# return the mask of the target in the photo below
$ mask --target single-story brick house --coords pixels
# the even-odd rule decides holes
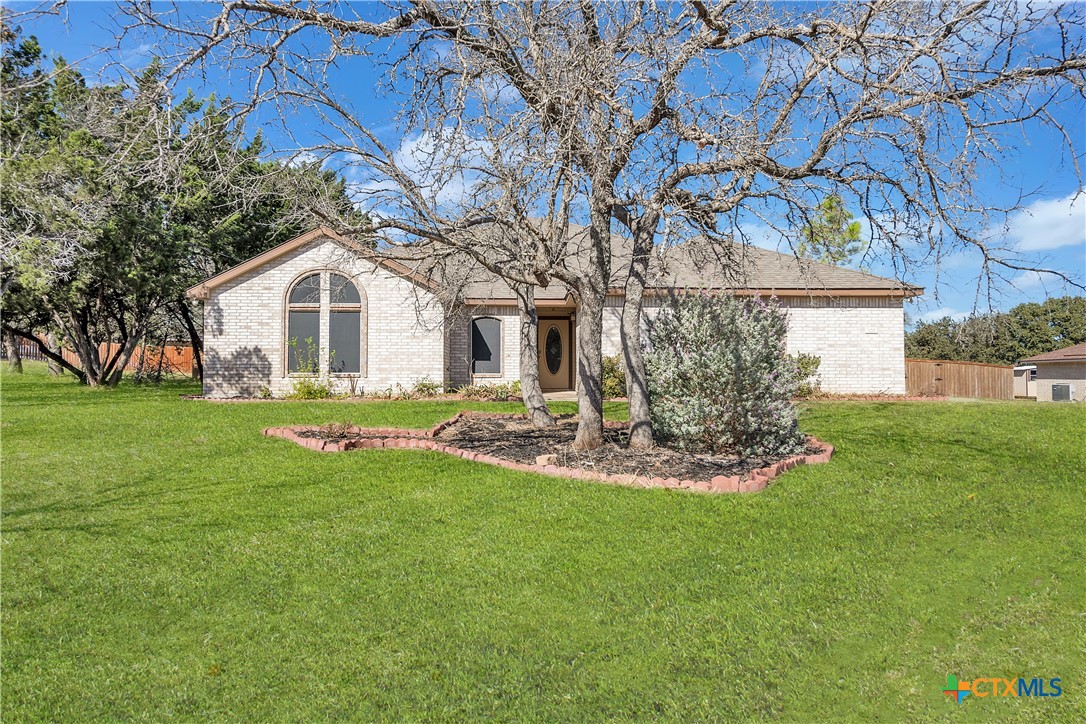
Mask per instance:
[[[1021,360],[1022,365],[1032,365],[1036,366],[1035,387],[1036,398],[1039,402],[1066,401],[1086,401],[1086,342],[1061,349],[1037,355]]]
[[[408,387],[425,378],[451,386],[512,381],[519,379],[518,312],[515,299],[503,281],[481,272],[461,286],[453,304],[429,275],[410,262],[381,258],[330,230],[319,227],[188,289],[188,297],[204,301],[204,395],[211,397],[251,396],[265,386],[275,395],[286,395],[311,358],[339,389],[374,392],[401,385]],[[819,355],[822,388],[833,393],[905,393],[903,300],[922,293],[922,289],[866,273],[812,262],[757,248],[735,246],[741,256],[725,265],[690,242],[653,259],[645,303],[645,317],[652,317],[675,289],[715,289],[742,295],[776,295],[789,314],[788,352]],[[548,391],[576,389],[577,304],[564,286],[557,282],[538,289],[541,385]],[[605,310],[603,354],[618,354],[625,263],[616,259]],[[741,268],[742,281],[725,282],[724,268]]]

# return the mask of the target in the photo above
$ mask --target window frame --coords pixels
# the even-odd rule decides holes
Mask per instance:
[[[468,325],[468,373],[470,379],[497,379],[505,376],[504,358],[505,325],[503,319],[492,314],[472,315]],[[498,372],[482,373],[474,373],[473,364],[475,359],[473,346],[474,338],[474,328],[477,321],[482,319],[495,320],[498,324]]]
[[[328,323],[328,345],[331,349],[332,335],[332,315],[336,312],[359,312],[359,356],[357,372],[336,372],[332,370],[331,359],[328,357],[329,375],[339,377],[363,376],[366,369],[364,358],[367,346],[363,334],[367,328],[366,319],[367,313],[365,292],[350,275],[334,270],[327,270],[328,278],[328,290],[329,298],[327,311]],[[359,297],[359,302],[333,302],[331,298],[332,287],[331,280],[332,275],[341,277],[353,286]]]
[[[358,280],[358,275],[337,268],[323,267],[309,269],[295,276],[286,287],[283,293],[281,345],[282,376],[288,378],[320,377],[337,378],[368,378],[368,294],[366,289]],[[321,338],[319,349],[319,369],[316,374],[290,371],[289,319],[291,311],[318,311],[319,327]],[[359,372],[336,372],[332,370],[328,356],[331,342],[331,312],[336,311],[359,311]],[[290,303],[290,294],[300,282],[313,275],[319,275],[319,305]],[[333,305],[331,301],[331,278],[333,274],[344,277],[353,285],[359,296],[360,303],[338,303]]]

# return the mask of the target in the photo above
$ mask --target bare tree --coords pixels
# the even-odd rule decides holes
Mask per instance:
[[[205,23],[137,1],[131,11],[139,23],[169,28],[180,41],[178,73],[215,57],[251,68],[252,90],[244,110],[268,103],[316,108],[326,125],[326,154],[353,152],[341,138],[362,139],[364,164],[397,191],[420,195],[378,226],[445,244],[473,225],[498,222],[529,241],[541,264],[526,267],[530,253],[503,267],[481,253],[474,256],[517,283],[531,284],[540,272],[568,283],[578,303],[578,398],[581,416],[576,445],[587,449],[602,441],[600,366],[603,301],[612,281],[612,219],[632,235],[622,328],[634,445],[652,444],[640,348],[641,307],[649,256],[656,244],[704,235],[726,259],[752,220],[787,235],[809,223],[819,199],[833,193],[861,210],[872,231],[867,255],[885,258],[901,276],[963,248],[980,251],[979,293],[988,293],[1010,273],[1044,268],[993,240],[991,230],[1023,201],[999,207],[976,192],[978,173],[998,173],[1012,130],[1049,133],[1063,139],[1074,161],[1076,150],[1059,117],[1064,107],[1080,114],[1085,85],[1081,4],[1027,6],[1013,2],[866,2],[800,6],[761,2],[621,3],[479,3],[445,5],[423,0],[375,9],[238,0]],[[455,161],[427,168],[435,183],[421,185],[393,151],[382,146],[329,73],[336,63],[353,55],[387,60],[391,92],[404,87],[401,120],[405,127],[468,151],[477,138],[537,152],[526,164],[507,164],[496,180],[480,182],[454,213],[443,213],[431,193],[470,171],[488,180],[487,169],[464,162],[464,154],[442,154]],[[554,234],[537,240],[524,214],[541,207],[554,219],[576,217],[588,228],[587,243],[575,250]],[[519,191],[542,168],[560,203]],[[509,197],[523,202],[511,216]]]

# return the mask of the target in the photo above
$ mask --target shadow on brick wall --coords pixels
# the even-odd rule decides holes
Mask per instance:
[[[243,396],[249,397],[259,395],[261,386],[270,386],[272,366],[269,358],[260,347],[243,347],[224,357],[213,350],[205,351],[204,395],[222,397]]]

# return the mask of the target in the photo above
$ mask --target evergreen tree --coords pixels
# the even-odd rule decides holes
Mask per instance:
[[[853,220],[853,215],[845,207],[840,196],[832,195],[825,198],[818,206],[809,222],[801,230],[798,255],[821,262],[837,265],[845,263],[864,250],[864,246],[860,239],[861,227],[860,222]]]

